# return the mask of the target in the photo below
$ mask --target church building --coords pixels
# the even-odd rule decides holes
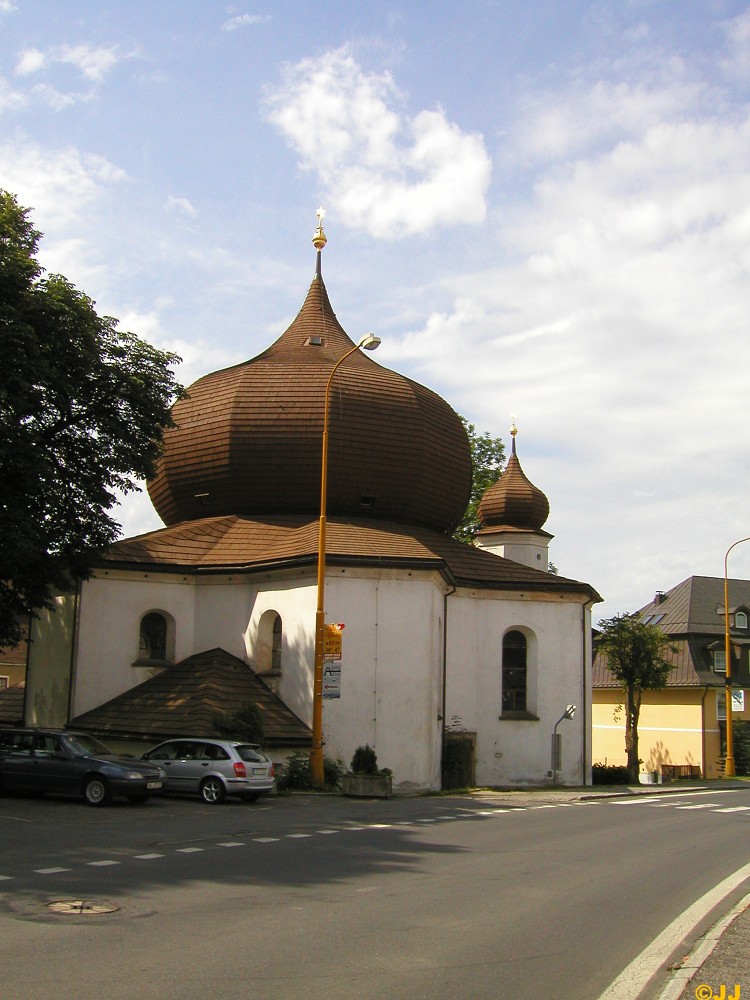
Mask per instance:
[[[472,783],[490,786],[585,784],[591,781],[591,608],[600,598],[592,586],[548,572],[547,497],[524,476],[514,443],[506,471],[484,496],[479,511],[482,528],[472,546],[450,537],[468,502],[472,473],[469,443],[460,418],[439,395],[358,351],[331,309],[320,262],[326,234],[318,226],[316,272],[297,317],[275,343],[249,361],[201,377],[174,406],[175,427],[165,435],[162,459],[148,492],[165,528],[115,543],[75,594],[62,596],[32,627],[24,713],[27,724],[85,727],[114,745],[146,746],[173,735],[211,735],[212,717],[251,700],[262,708],[272,757],[311,746],[324,401],[329,397],[325,561],[325,621],[342,626],[340,659],[326,660],[322,731],[325,756],[348,763],[358,745],[369,744],[393,775],[394,793],[440,789],[445,745],[459,734],[473,746]],[[552,770],[551,737],[570,704],[578,711],[561,725],[562,754]]]

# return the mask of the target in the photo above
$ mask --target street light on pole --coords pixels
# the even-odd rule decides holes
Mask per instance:
[[[732,716],[731,677],[731,653],[728,590],[728,557],[733,548],[742,543],[750,540],[750,536],[734,542],[728,549],[724,558],[724,604],[725,626],[725,692],[726,714],[726,752],[724,777],[732,777],[736,776],[733,749]]]
[[[553,777],[553,785],[557,785],[557,775],[561,768],[562,758],[561,749],[561,735],[557,733],[557,728],[563,720],[572,720],[575,714],[577,706],[574,704],[568,704],[563,714],[553,727],[551,758]]]
[[[324,783],[324,765],[322,743],[322,712],[325,616],[325,569],[328,451],[330,394],[333,379],[340,365],[359,349],[375,350],[381,342],[380,338],[368,332],[346,353],[335,363],[327,382],[324,400],[324,417],[322,443],[319,534],[318,545],[317,601],[315,633],[312,736],[312,747],[310,755],[310,766],[312,782],[315,787],[321,787]]]

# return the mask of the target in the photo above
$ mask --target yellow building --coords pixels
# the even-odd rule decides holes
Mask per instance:
[[[653,601],[639,611],[644,622],[658,625],[669,638],[674,651],[667,653],[674,666],[665,690],[643,692],[638,730],[642,780],[656,772],[659,780],[685,776],[720,777],[723,773],[722,757],[726,739],[724,578],[694,576],[666,592],[657,592]],[[594,764],[626,765],[625,738],[624,691],[608,669],[604,656],[596,654],[593,673],[592,746]],[[733,694],[732,714],[735,721],[750,721],[750,677],[748,655],[750,644],[750,580],[730,580],[728,585]]]

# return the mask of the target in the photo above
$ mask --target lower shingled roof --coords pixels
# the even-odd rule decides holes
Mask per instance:
[[[229,515],[186,522],[117,542],[107,552],[102,561],[106,567],[147,569],[151,571],[204,573],[249,572],[314,564],[317,558],[319,521],[303,514],[257,519],[246,516]],[[326,559],[330,565],[385,565],[439,570],[456,585],[477,588],[578,593],[597,603],[601,598],[590,585],[529,567],[456,540],[449,536],[417,525],[367,519],[343,519],[332,517],[327,520]]]
[[[311,731],[255,674],[244,662],[219,647],[191,656],[102,705],[71,720],[68,727],[90,731],[103,736],[156,740],[178,737],[216,737],[213,721],[216,716],[232,714],[250,702],[255,703],[261,712],[266,744],[270,746],[310,746]]]

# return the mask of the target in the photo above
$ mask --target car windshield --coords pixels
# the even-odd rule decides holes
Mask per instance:
[[[269,758],[261,751],[257,747],[247,744],[241,744],[234,747],[243,761],[248,762],[267,762]]]
[[[101,742],[95,738],[86,734],[76,734],[63,737],[69,749],[75,754],[84,756],[103,755],[111,755],[112,751]]]

